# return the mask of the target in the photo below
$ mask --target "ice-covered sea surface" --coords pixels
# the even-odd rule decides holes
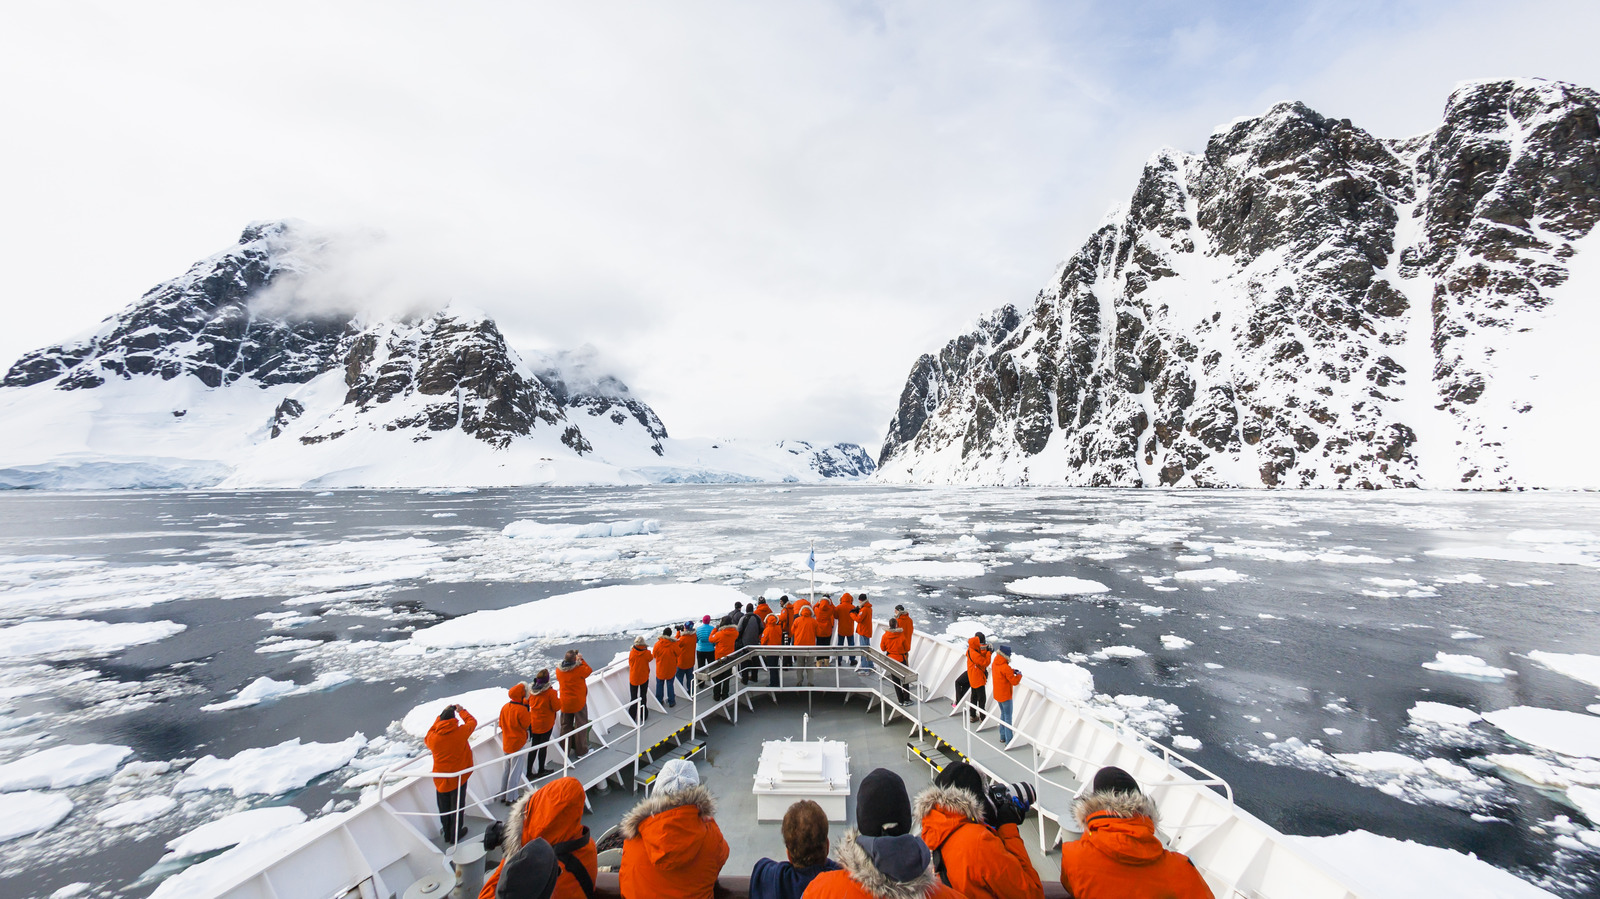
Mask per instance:
[[[1600,765],[1586,740],[1600,718],[1595,654],[1600,646],[1600,499],[1592,496],[918,489],[833,485],[383,492],[0,494],[0,793],[0,806],[27,811],[0,835],[0,896],[39,896],[88,883],[88,895],[149,896],[163,877],[226,848],[195,852],[179,839],[200,826],[249,809],[291,805],[312,818],[357,800],[364,774],[420,748],[398,723],[420,702],[523,679],[576,642],[595,660],[608,660],[642,618],[638,595],[676,614],[705,592],[589,593],[616,608],[571,612],[589,600],[559,600],[525,626],[416,632],[469,614],[609,585],[726,585],[748,594],[804,587],[807,542],[816,541],[819,587],[869,592],[881,611],[903,601],[930,633],[983,626],[1061,680],[1092,672],[1094,713],[1128,721],[1230,779],[1241,805],[1287,833],[1318,836],[1361,830],[1470,853],[1563,896],[1600,897],[1600,821],[1592,820]],[[230,825],[232,840],[265,838]]]

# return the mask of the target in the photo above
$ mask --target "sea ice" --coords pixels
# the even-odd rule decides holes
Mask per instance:
[[[1073,595],[1101,594],[1110,592],[1110,587],[1097,581],[1064,576],[1052,577],[1029,577],[1016,580],[1006,584],[1006,591],[1030,597],[1051,598]]]
[[[411,644],[428,649],[447,649],[514,644],[536,639],[560,639],[643,630],[673,621],[697,620],[704,614],[722,614],[749,597],[736,589],[719,585],[679,584],[671,585],[614,585],[561,594],[502,609],[474,612],[413,633]]]
[[[1600,787],[1600,764],[1582,759],[1565,759],[1573,764],[1589,764],[1589,768],[1571,767],[1529,754],[1490,754],[1485,757],[1486,761],[1513,776],[1537,785],[1559,789],[1566,789],[1574,785]]]
[[[125,746],[92,743],[56,746],[36,752],[0,766],[0,793],[40,788],[59,789],[88,783],[111,775],[125,758],[132,753],[132,749]]]
[[[1435,661],[1423,663],[1423,668],[1464,677],[1487,680],[1503,680],[1506,676],[1516,674],[1514,670],[1501,668],[1490,665],[1481,658],[1468,655],[1437,652]]]
[[[1101,648],[1089,657],[1099,660],[1140,658],[1146,655],[1145,651],[1136,647],[1121,645],[1116,645]]]
[[[1249,580],[1249,576],[1229,568],[1212,568],[1208,569],[1185,570],[1176,572],[1174,576],[1177,580],[1189,582],[1236,583]]]
[[[302,841],[300,830],[306,824],[274,830],[241,843],[221,854],[185,869],[163,881],[148,899],[200,899],[217,895],[233,881],[241,870],[252,870],[284,856]]]
[[[504,536],[516,539],[558,541],[605,538],[659,533],[659,522],[653,519],[634,519],[626,521],[602,522],[583,524],[544,524],[529,520],[514,521],[501,529]]]
[[[1384,751],[1353,753],[1336,753],[1333,757],[1343,764],[1353,769],[1398,775],[1419,776],[1427,774],[1428,770],[1422,761],[1399,753]]]
[[[915,561],[882,563],[872,566],[878,577],[936,580],[952,580],[976,578],[984,575],[987,571],[982,564],[974,562],[925,560]]]
[[[1484,714],[1484,719],[1505,732],[1515,740],[1542,749],[1577,758],[1600,758],[1600,717],[1579,713],[1525,706],[1519,706]]]
[[[1169,634],[1165,634],[1160,637],[1161,644],[1163,649],[1174,651],[1186,649],[1194,646],[1193,642],[1177,635]]]
[[[256,648],[255,652],[259,654],[267,654],[287,652],[297,652],[302,650],[315,648],[322,645],[322,641],[307,639],[287,639],[264,644]]]
[[[1600,790],[1592,787],[1574,786],[1567,789],[1566,795],[1584,816],[1594,825],[1600,828]]]
[[[231,790],[236,796],[257,795],[275,795],[304,787],[316,777],[344,766],[366,745],[366,736],[359,733],[339,743],[303,743],[295,738],[273,746],[247,749],[228,759],[207,755],[192,764],[173,789],[175,793],[205,790]]]
[[[290,681],[280,681],[265,676],[259,677],[240,690],[234,699],[203,705],[202,711],[223,711],[253,706],[265,701],[290,696],[324,691],[348,682],[354,678],[349,673],[336,671],[322,674],[306,685],[297,685]]]
[[[102,810],[96,814],[96,820],[103,825],[110,827],[119,827],[145,823],[167,814],[177,806],[176,800],[166,796],[150,796],[118,803]]]
[[[51,657],[59,655],[104,655],[120,651],[132,646],[155,642],[186,630],[185,625],[167,621],[111,623],[97,620],[52,620],[27,622],[7,627],[0,627],[0,659]]]
[[[255,840],[274,832],[303,823],[306,819],[304,812],[292,806],[269,806],[234,813],[199,826],[181,836],[167,842],[172,857],[183,858],[210,852]]]
[[[1600,655],[1555,653],[1536,650],[1528,653],[1529,658],[1548,668],[1566,676],[1600,688]]]
[[[46,831],[53,827],[68,815],[74,807],[72,800],[63,795],[28,790],[21,792],[0,793],[0,843],[30,834]]]
[[[1554,895],[1470,855],[1451,850],[1385,837],[1359,830],[1337,835],[1321,837],[1287,836],[1288,841],[1309,850],[1336,871],[1342,871],[1360,887],[1357,892],[1368,899],[1415,899],[1420,896],[1449,896],[1453,899],[1556,899]]]
[[[1483,718],[1472,710],[1437,702],[1427,701],[1418,701],[1408,712],[1409,718],[1414,722],[1457,727],[1467,727]]]
[[[1184,752],[1195,752],[1202,748],[1202,741],[1194,737],[1187,735],[1176,735],[1171,739],[1171,743],[1174,748]]]

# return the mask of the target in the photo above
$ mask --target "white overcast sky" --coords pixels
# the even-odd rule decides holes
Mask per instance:
[[[1432,129],[1454,83],[1520,74],[1600,86],[1600,2],[1004,2],[400,2],[17,2],[0,5],[0,363],[87,329],[198,259],[231,245],[248,221],[292,217],[330,228],[378,229],[398,248],[384,284],[490,311],[517,347],[558,350],[590,343],[678,435],[860,441],[875,454],[911,365],[1003,302],[1027,303],[1111,205],[1127,197],[1146,157],[1163,144],[1198,152],[1214,126],[1292,98],[1391,138]]]

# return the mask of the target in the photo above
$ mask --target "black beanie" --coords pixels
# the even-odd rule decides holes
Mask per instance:
[[[858,790],[856,804],[856,819],[858,832],[866,837],[899,836],[911,834],[912,815],[910,799],[905,784],[898,774],[883,768],[876,768],[863,779]]]
[[[495,892],[496,899],[549,899],[553,894],[562,870],[554,850],[546,840],[540,838],[527,843],[513,856],[505,860]]]
[[[1127,772],[1119,767],[1108,766],[1100,769],[1094,776],[1092,788],[1095,793],[1108,792],[1121,792],[1140,793],[1141,789],[1136,780]]]
[[[950,787],[966,791],[980,799],[984,796],[984,787],[982,775],[969,763],[958,761],[947,765],[935,778],[936,785],[943,787]]]

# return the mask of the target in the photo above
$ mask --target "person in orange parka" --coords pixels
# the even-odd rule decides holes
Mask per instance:
[[[635,638],[628,657],[630,696],[630,703],[635,721],[641,723],[648,718],[647,698],[651,664],[653,659],[650,649],[646,645],[645,638],[641,636]]]
[[[855,613],[855,633],[861,646],[870,648],[872,644],[872,636],[874,628],[873,619],[873,607],[868,596],[860,593]],[[862,659],[862,669],[871,671],[875,666],[873,660],[868,656]]]
[[[676,638],[679,650],[677,670],[677,676],[687,697],[692,694],[692,675],[696,661],[696,637],[691,623],[687,622],[680,627]]]
[[[737,647],[739,628],[732,623],[730,616],[724,616],[719,622],[717,629],[713,631],[710,638],[715,647],[712,660],[720,660],[732,654]],[[719,701],[728,697],[731,691],[732,668],[717,678],[714,689],[714,699]]]
[[[983,632],[978,632],[968,640],[966,655],[966,671],[969,683],[971,708],[969,712],[969,719],[974,722],[981,721],[981,710],[985,709],[987,697],[986,692],[988,670],[992,655]]]
[[[523,767],[518,761],[508,757],[527,746],[530,735],[530,715],[526,700],[527,696],[527,683],[518,682],[508,690],[509,701],[503,706],[499,716],[502,748],[507,757],[499,801],[508,807],[514,803],[517,790],[517,772]]]
[[[854,647],[856,643],[855,634],[855,607],[852,595],[848,592],[844,592],[835,607],[835,644],[841,647],[847,645]],[[857,657],[851,656],[848,663],[852,666],[857,665]],[[841,663],[845,657],[841,656]]]
[[[1010,665],[1011,647],[1003,643],[996,652],[991,668],[994,698],[999,709],[1002,723],[1000,730],[1002,744],[1009,744],[1013,736],[1010,726],[1012,722],[1014,688],[1021,682],[1023,676]]]
[[[912,816],[920,822],[920,835],[935,855],[935,868],[946,883],[968,899],[1043,899],[1042,880],[1033,866],[1018,828],[1024,814],[1009,803],[1001,807],[1009,817],[992,825],[984,821],[983,777],[967,762],[953,762],[940,772],[933,785],[915,797]]]
[[[715,802],[709,790],[700,784],[698,773],[692,761],[678,759],[667,762],[655,781],[653,794],[623,816],[618,828],[624,841],[619,874],[619,887],[623,899],[711,899],[720,872],[731,851],[715,819]]]
[[[802,899],[963,899],[960,894],[936,878],[928,846],[912,832],[911,804],[903,780],[893,772],[880,768],[869,773],[859,785],[856,801],[856,826],[846,830],[836,849],[840,870],[822,872],[815,877],[802,894]]]
[[[652,654],[655,664],[655,691],[658,704],[670,708],[675,707],[675,686],[679,648],[670,628],[666,628],[652,647]]]
[[[772,613],[770,606],[765,597],[760,597],[754,612],[759,618],[764,623],[767,616]]]
[[[549,742],[557,721],[557,715],[561,708],[561,697],[552,682],[548,669],[541,669],[536,675],[530,689],[528,700],[530,719],[531,740],[535,747],[527,756],[527,777],[531,781],[547,776],[546,762]]]
[[[1142,792],[1136,780],[1121,768],[1105,767],[1095,774],[1091,792],[1075,800],[1073,810],[1082,830],[1079,839],[1061,844],[1061,884],[1078,899],[1215,899],[1212,892],[1190,859],[1183,854],[1166,850],[1155,833],[1158,816],[1154,802]]]
[[[765,618],[765,625],[762,633],[760,645],[765,646],[781,646],[783,642],[783,634],[782,627],[777,615],[768,613]],[[769,676],[769,687],[776,687],[781,685],[781,670],[779,656],[771,655],[762,656],[763,665],[767,668]]]
[[[557,669],[556,678],[559,684],[561,732],[564,738],[563,748],[567,756],[575,759],[588,753],[587,677],[592,673],[592,668],[577,650],[568,650]]]
[[[817,620],[810,605],[802,602],[793,624],[791,632],[792,644],[796,646],[817,646]],[[797,665],[803,685],[814,685],[814,667],[809,657],[797,657]]]
[[[817,622],[817,630],[818,646],[831,646],[835,622],[835,605],[825,596],[815,604],[814,611]],[[822,667],[828,664],[826,657],[817,659],[817,666]]]
[[[587,899],[598,872],[596,847],[588,827],[582,824],[585,796],[581,783],[573,777],[562,777],[525,796],[509,814],[502,844],[505,859],[513,858],[522,846],[542,838],[551,844],[563,868],[552,894],[552,899]],[[477,899],[494,899],[506,862],[502,861],[485,882]]]
[[[906,664],[909,656],[910,642],[909,635],[901,626],[900,618],[891,619],[889,626],[880,639],[879,648],[893,661]],[[909,706],[911,702],[910,693],[900,676],[890,673],[890,680],[894,683],[898,701],[901,706]],[[900,605],[895,608],[904,610]]]
[[[465,771],[473,766],[474,762],[470,739],[477,726],[477,721],[465,707],[451,704],[442,711],[425,736],[425,744],[432,754],[433,770],[436,775]],[[464,815],[462,804],[466,783],[470,777],[470,773],[459,776],[434,776],[443,837],[447,844],[456,844],[465,833]]]

